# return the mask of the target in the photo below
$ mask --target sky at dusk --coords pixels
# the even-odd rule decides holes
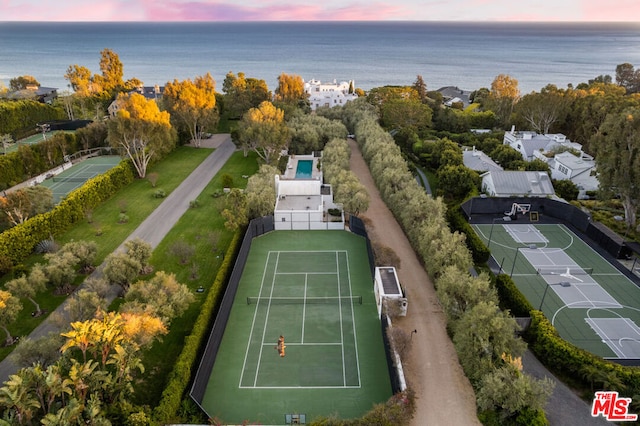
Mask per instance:
[[[335,21],[377,21],[381,20],[402,21],[406,20],[419,21],[640,21],[640,0],[530,0],[523,1],[505,0],[242,0],[141,0],[0,0],[0,21]]]

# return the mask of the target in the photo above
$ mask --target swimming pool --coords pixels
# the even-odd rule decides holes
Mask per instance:
[[[308,179],[312,178],[313,160],[298,160],[297,165],[295,179]]]

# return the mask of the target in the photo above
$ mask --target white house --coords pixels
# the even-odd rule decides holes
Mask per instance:
[[[555,191],[549,177],[546,172],[532,171],[490,171],[481,175],[482,181],[482,190],[490,196],[501,197],[513,197],[517,196],[534,197],[550,197],[555,196]]]
[[[541,134],[531,131],[516,131],[514,126],[509,132],[505,132],[503,140],[503,144],[507,145],[519,151],[525,161],[531,161],[536,158],[541,159],[546,162],[548,159],[545,154],[552,153],[561,149],[568,149],[577,151],[582,154],[582,145],[576,142],[572,142],[562,134]]]
[[[479,172],[494,171],[501,171],[504,169],[494,161],[487,155],[482,151],[476,150],[475,146],[470,149],[467,146],[463,151],[463,164],[468,168]]]
[[[296,155],[289,158],[285,174],[275,176],[276,200],[274,211],[274,230],[311,230],[344,229],[344,214],[342,206],[334,203],[331,185],[324,184],[321,171],[319,166],[321,158],[313,155]]]
[[[596,164],[592,157],[587,155],[577,156],[570,152],[564,152],[556,154],[552,160],[548,162],[551,170],[551,177],[556,180],[570,180],[578,187],[579,191],[578,199],[588,198],[586,191],[593,191],[597,190],[599,186],[599,182],[596,175]]]
[[[354,90],[355,84],[352,79],[348,82],[344,81],[338,84],[336,80],[331,83],[323,83],[318,80],[312,79],[304,83],[305,92],[309,95],[309,99],[312,111],[315,111],[319,107],[326,106],[328,107],[341,106],[352,100],[357,99],[358,96],[354,93],[348,93]]]

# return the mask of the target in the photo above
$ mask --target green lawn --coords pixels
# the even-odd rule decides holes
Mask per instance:
[[[233,187],[244,188],[248,180],[241,176],[254,174],[259,167],[254,153],[245,158],[242,152],[235,152],[198,198],[198,207],[189,209],[154,251],[151,262],[155,269],[175,273],[179,282],[187,285],[194,291],[201,285],[206,291],[202,293],[196,293],[196,301],[183,316],[174,320],[171,325],[169,334],[163,337],[162,342],[158,342],[144,355],[143,362],[146,370],[136,386],[135,402],[141,404],[156,405],[166,384],[167,379],[182,348],[184,338],[188,335],[200,311],[200,307],[210,286],[212,285],[222,260],[222,256],[234,233],[224,228],[224,220],[220,214],[224,207],[225,197],[214,198],[211,194],[218,190],[222,190],[221,176],[228,174],[233,177]],[[175,241],[182,241],[195,247],[195,254],[188,264],[180,264],[177,258],[169,252]],[[215,251],[211,241],[211,234],[218,235],[218,243]],[[196,278],[192,275],[196,264]]]
[[[123,242],[126,238],[163,200],[152,197],[154,190],[148,180],[139,179],[107,201],[92,213],[93,223],[78,223],[70,231],[55,239],[60,245],[70,241],[86,240],[95,241],[98,246],[98,257],[96,264],[101,263],[103,259]],[[207,149],[195,149],[187,147],[180,147],[149,170],[159,174],[158,187],[162,187],[168,193],[179,185],[213,150]],[[8,327],[13,336],[26,336],[44,320],[45,316],[33,318],[30,313],[35,309],[29,300],[23,300],[23,309],[16,320]],[[50,312],[65,300],[66,296],[53,296],[51,289],[37,295],[36,300],[42,308]],[[27,259],[17,271],[25,271],[35,263],[44,261],[41,255],[34,254]],[[121,206],[126,206],[129,223],[119,225],[118,220]],[[13,347],[0,347],[0,359],[4,359],[12,351]],[[8,274],[0,279],[0,285],[13,277]],[[85,277],[79,275],[74,284],[80,284]],[[102,232],[101,236],[96,235],[96,226],[100,226]]]

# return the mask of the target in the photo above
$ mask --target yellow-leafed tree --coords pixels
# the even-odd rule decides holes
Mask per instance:
[[[284,111],[276,107],[270,101],[265,101],[260,104],[258,108],[251,108],[244,116],[240,123],[238,137],[246,155],[249,150],[254,150],[258,155],[267,164],[273,164],[279,157],[280,152],[288,147],[290,136],[290,131],[284,120]]]
[[[170,114],[165,111],[160,111],[154,100],[148,100],[140,94],[134,93],[129,95],[122,94],[118,96],[117,100],[119,107],[116,117],[110,120],[108,126],[108,139],[111,147],[123,149],[131,160],[140,178],[145,178],[147,168],[152,161],[161,158],[174,148],[176,139],[175,132],[170,125]]]
[[[196,147],[200,146],[203,132],[215,129],[219,116],[216,106],[215,87],[215,81],[208,72],[205,76],[197,76],[194,81],[188,79],[181,82],[177,80],[167,83],[164,90],[163,99],[177,127],[185,129]]]

